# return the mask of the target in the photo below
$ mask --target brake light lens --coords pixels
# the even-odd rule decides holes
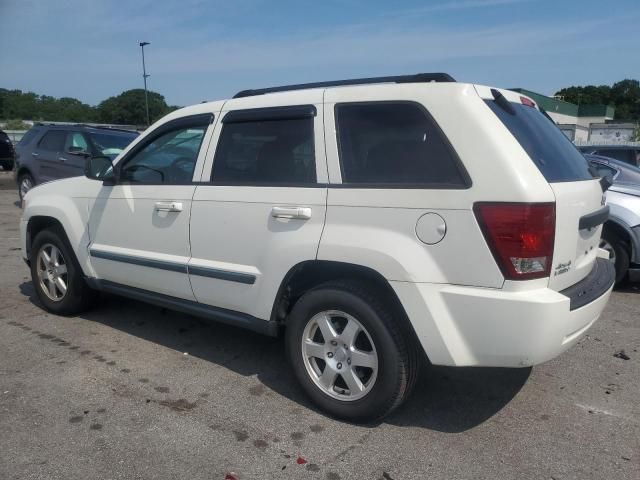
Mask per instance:
[[[533,101],[526,97],[521,96],[520,99],[521,103],[526,106],[533,107],[535,108],[535,104]]]
[[[474,204],[474,213],[493,255],[505,278],[509,280],[524,280],[547,277],[550,275],[555,237],[555,203],[486,203],[482,202]]]

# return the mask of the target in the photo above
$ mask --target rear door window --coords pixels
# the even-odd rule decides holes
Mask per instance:
[[[439,127],[422,106],[412,102],[369,102],[337,104],[335,110],[340,160],[343,184],[354,184],[384,187],[450,188],[454,189],[467,188],[470,183],[457,155]]]
[[[44,135],[38,146],[42,149],[47,151],[56,152],[62,152],[64,147],[67,133],[66,131],[58,130],[51,130]]]
[[[532,160],[549,183],[588,180],[592,180],[587,161],[566,136],[547,118],[537,108],[515,103],[511,103],[514,113],[510,113],[501,107],[493,100],[487,100],[486,103],[516,139]]]
[[[308,185],[316,183],[316,172],[314,148],[314,119],[310,116],[303,118],[296,118],[230,122],[225,119],[215,155],[211,181],[218,184],[251,185],[267,185],[290,184]]]

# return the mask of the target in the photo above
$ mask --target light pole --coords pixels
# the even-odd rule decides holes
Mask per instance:
[[[140,42],[139,44],[141,48],[142,54],[143,78],[144,82],[145,100],[146,118],[148,127],[150,125],[150,121],[148,101],[147,86],[147,77],[151,76],[147,74],[146,71],[144,52],[144,47],[151,44],[148,42]]]

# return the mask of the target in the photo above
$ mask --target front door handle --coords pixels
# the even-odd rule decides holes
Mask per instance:
[[[68,160],[65,158],[60,156],[59,158],[58,156],[58,160],[61,162],[65,162]]]
[[[298,206],[290,207],[281,207],[277,206],[272,208],[271,213],[272,217],[276,218],[299,219],[307,220],[311,218],[312,210],[310,207],[296,207]]]
[[[183,210],[183,206],[181,202],[171,201],[173,202],[155,202],[155,211],[177,212],[181,212]]]

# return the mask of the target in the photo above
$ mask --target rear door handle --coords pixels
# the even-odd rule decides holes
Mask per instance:
[[[312,210],[310,207],[300,207],[296,206],[290,207],[281,207],[277,206],[272,208],[271,213],[272,217],[277,218],[300,219],[307,220],[311,218]]]
[[[31,153],[33,157],[38,157],[39,155],[39,153],[37,152],[33,152]]]
[[[173,202],[155,202],[155,211],[177,212],[181,212],[183,210],[183,206],[181,202],[171,201]]]
[[[66,162],[67,160],[66,158],[62,157],[58,157],[58,160],[62,162]]]

